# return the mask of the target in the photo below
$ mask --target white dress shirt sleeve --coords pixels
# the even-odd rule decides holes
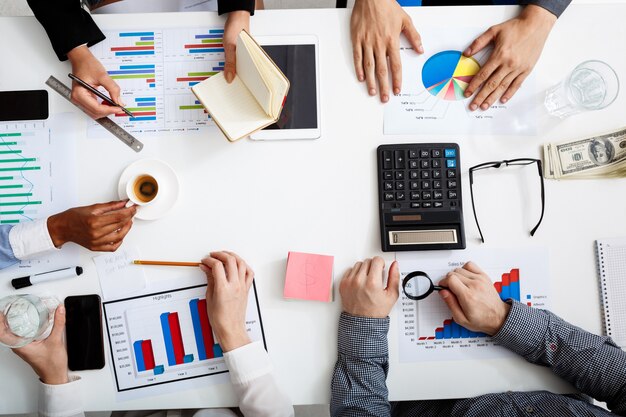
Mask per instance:
[[[13,227],[9,233],[9,241],[15,257],[20,260],[27,260],[41,255],[46,252],[54,250],[58,250],[53,243],[47,227],[47,218],[30,222],[20,223]]]
[[[39,417],[84,417],[82,398],[82,385],[78,376],[70,375],[68,383],[59,385],[49,385],[39,382]]]
[[[294,417],[294,411],[291,401],[280,389],[273,375],[273,368],[270,362],[269,357],[261,342],[254,342],[223,354],[230,373],[230,378],[235,392],[239,400],[239,407],[244,416],[251,417]]]

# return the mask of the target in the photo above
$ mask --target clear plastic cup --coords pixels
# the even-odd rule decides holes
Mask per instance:
[[[54,297],[40,297],[32,295],[12,295],[0,299],[0,345],[12,348],[18,348],[24,346],[33,341],[46,339],[52,330],[54,319],[54,314],[60,302]]]
[[[577,113],[602,109],[607,107],[614,102],[619,93],[620,87],[619,79],[613,68],[603,61],[591,60],[580,63],[563,81],[547,90],[544,103],[549,114],[563,119]]]

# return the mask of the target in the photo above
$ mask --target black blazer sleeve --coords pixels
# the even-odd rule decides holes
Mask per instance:
[[[89,13],[82,9],[80,0],[28,0],[29,5],[38,21],[42,24],[52,44],[53,49],[61,61],[67,60],[67,53],[74,48],[83,44],[90,46],[95,44],[105,39],[105,37],[91,17]]]
[[[234,11],[243,10],[249,11],[251,15],[254,15],[255,7],[255,0],[218,0],[218,12],[220,15]]]

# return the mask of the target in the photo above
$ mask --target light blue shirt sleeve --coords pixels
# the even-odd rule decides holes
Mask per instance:
[[[3,269],[15,264],[19,261],[15,256],[9,239],[9,234],[14,225],[0,225],[0,269]]]

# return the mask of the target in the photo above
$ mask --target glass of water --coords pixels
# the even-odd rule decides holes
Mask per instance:
[[[12,295],[0,299],[0,345],[12,348],[19,348],[33,341],[46,339],[52,330],[54,319],[54,313],[60,301],[53,297],[40,297],[32,295]]]
[[[597,60],[589,60],[581,63],[571,72],[565,80],[547,90],[544,103],[548,111],[552,115],[563,119],[574,114],[586,111],[603,109],[613,103],[617,97],[620,89],[619,79],[616,73],[607,63]]]

